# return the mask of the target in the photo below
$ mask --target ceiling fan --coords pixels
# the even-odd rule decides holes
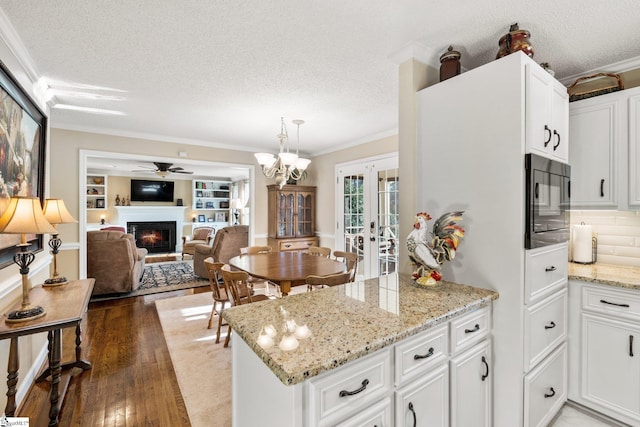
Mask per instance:
[[[139,166],[146,169],[140,170],[134,170],[131,172],[145,172],[150,173],[152,172],[159,176],[163,177],[171,173],[189,174],[193,174],[193,172],[184,170],[182,167],[172,167],[173,163],[157,162],[153,162],[156,168],[145,166]]]

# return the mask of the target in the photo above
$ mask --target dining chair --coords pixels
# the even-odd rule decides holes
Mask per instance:
[[[357,253],[341,251],[334,251],[333,255],[336,259],[336,260],[344,262],[346,266],[347,271],[351,272],[351,276],[350,281],[355,281],[356,276],[357,272],[358,260],[359,258]]]
[[[248,281],[249,277],[249,274],[243,271],[232,271],[225,265],[221,270],[222,276],[227,293],[230,297],[231,303],[232,306],[236,306],[270,299],[265,295],[260,294],[256,295],[252,294],[252,290]],[[224,345],[224,347],[228,347],[230,334],[227,334]]]
[[[346,271],[348,272],[334,274],[325,276],[319,276],[311,275],[306,277],[305,281],[307,285],[307,291],[312,291],[315,286],[321,288],[325,286],[329,287],[343,284],[351,282],[351,271]]]
[[[270,282],[267,280],[255,277],[250,275],[249,281],[253,288],[263,288],[266,296],[271,296],[270,287],[270,283],[274,286],[277,291],[278,287],[275,283]],[[249,246],[241,248],[241,254],[266,254],[272,252],[272,246]]]
[[[330,257],[331,253],[331,248],[325,247],[313,246],[309,246],[308,248],[308,252],[310,255],[321,256],[328,258]]]
[[[204,260],[205,269],[206,268],[214,302],[208,325],[208,329],[211,329],[215,314],[218,314],[218,320],[217,333],[215,343],[219,343],[221,328],[223,325],[223,320],[220,314],[221,312],[227,304],[231,304],[228,293],[224,284],[221,273],[222,269],[225,264],[220,262],[215,262],[212,257],[209,257]],[[229,325],[227,333],[227,338],[232,330],[231,329]],[[220,309],[218,310],[218,305],[220,305]]]

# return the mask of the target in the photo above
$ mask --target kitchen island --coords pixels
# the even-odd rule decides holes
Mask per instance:
[[[418,287],[408,276],[391,275],[378,278],[224,310],[222,317],[229,322],[235,336],[232,342],[232,417],[234,426],[262,425],[289,426],[356,425],[369,420],[379,420],[390,426],[392,413],[402,417],[405,411],[391,409],[401,403],[403,394],[409,396],[418,385],[430,393],[429,404],[441,404],[431,412],[448,424],[449,390],[449,368],[454,373],[467,368],[466,360],[473,360],[470,370],[478,372],[478,383],[489,399],[482,404],[490,416],[490,355],[491,301],[499,298],[495,291],[441,281],[434,287]],[[294,348],[286,351],[280,348],[287,320],[293,336],[298,324],[298,336],[311,335],[288,344]],[[272,327],[276,333],[271,347],[266,333]],[[421,412],[409,401],[410,417]],[[464,398],[465,391],[474,387],[461,387],[455,395]]]

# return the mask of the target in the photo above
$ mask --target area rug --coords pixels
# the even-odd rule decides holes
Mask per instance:
[[[192,427],[224,427],[231,426],[231,348],[223,348],[227,327],[222,328],[220,344],[215,343],[216,329],[207,329],[208,321],[212,307],[212,298],[210,292],[164,299],[155,301],[163,332]]]
[[[101,301],[112,299],[138,296],[184,289],[188,289],[203,286],[209,286],[208,280],[199,277],[194,274],[191,260],[187,261],[180,261],[157,263],[150,264],[145,266],[143,274],[139,288],[129,293],[119,294],[102,295],[90,298],[92,302]]]

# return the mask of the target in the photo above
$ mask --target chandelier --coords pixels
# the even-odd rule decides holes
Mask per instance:
[[[255,153],[255,156],[265,176],[270,179],[275,178],[277,183],[281,188],[291,179],[298,181],[303,177],[305,169],[307,168],[311,161],[307,159],[299,157],[298,153],[299,143],[299,129],[301,124],[305,124],[303,120],[294,120],[291,122],[297,126],[297,144],[295,153],[290,152],[289,148],[288,135],[283,117],[281,117],[281,130],[277,137],[279,140],[279,152],[277,157],[269,153]]]

